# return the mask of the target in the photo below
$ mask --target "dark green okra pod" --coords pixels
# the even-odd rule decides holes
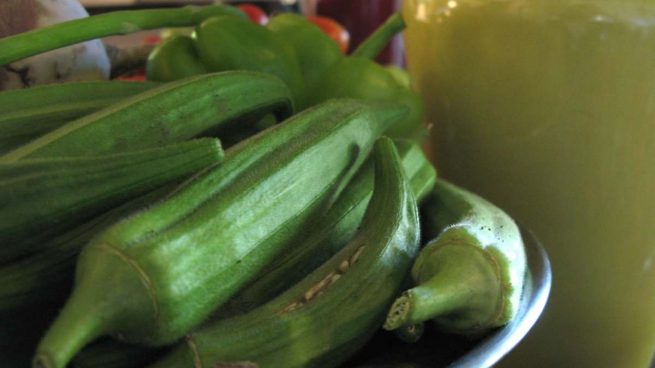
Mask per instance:
[[[394,303],[389,312],[385,325],[385,329],[395,329],[401,326],[432,320],[442,329],[448,332],[469,335],[477,335],[507,323],[516,315],[524,283],[526,268],[526,258],[522,240],[518,227],[506,213],[483,198],[442,180],[438,180],[433,193],[424,207],[424,224],[428,235],[438,234],[420,253],[412,269],[412,277],[417,286],[403,293]]]
[[[163,197],[185,179],[187,175],[178,177],[175,181],[129,201],[107,211],[79,225],[65,233],[44,241],[42,249],[35,253],[4,265],[0,266],[0,313],[15,311],[33,305],[43,305],[55,303],[58,307],[63,305],[73,285],[75,264],[78,255],[81,250],[91,239],[102,231],[125,217],[151,205]]]
[[[347,246],[319,268],[279,297],[247,314],[207,325],[192,334],[166,357],[150,368],[208,368],[244,362],[260,368],[277,367],[334,367],[346,359],[366,342],[382,323],[386,309],[400,286],[419,247],[419,227],[416,203],[392,142],[386,137],[376,143],[374,154],[375,160],[375,188],[360,230]]]
[[[0,160],[10,162],[26,158],[45,157],[69,157],[107,154],[116,152],[150,148],[186,140],[202,135],[216,134],[220,137],[220,129],[227,128],[245,116],[255,118],[274,112],[281,118],[290,115],[293,110],[293,100],[289,90],[284,83],[274,76],[254,72],[234,71],[203,75],[165,84],[73,121],[3,156]]]
[[[82,247],[103,230],[123,218],[154,203],[163,197],[174,188],[174,184],[169,184],[119,206],[47,242],[42,251],[0,267],[0,332],[0,349],[3,366],[12,367],[29,367],[31,359],[38,343],[70,293],[74,282],[75,261]],[[87,356],[95,357],[99,355],[94,348]],[[146,350],[143,355],[150,355]]]
[[[37,350],[34,366],[40,368],[63,368],[80,348],[99,336],[111,334],[129,341],[153,345],[168,344],[186,334],[254,277],[267,263],[283,251],[289,240],[303,228],[313,216],[325,210],[360,166],[376,139],[407,110],[397,105],[372,105],[352,100],[335,100],[305,111],[239,144],[228,151],[225,162],[183,186],[166,200],[153,207],[109,228],[84,249],[78,262],[75,289],[62,312],[48,331]]]
[[[160,84],[152,82],[144,82],[140,83],[116,81],[94,81],[92,82],[73,82],[38,86],[22,89],[9,90],[0,92],[0,155],[55,129],[68,122],[101,109],[137,94],[144,92]]]
[[[47,244],[46,240],[76,226],[81,222],[89,219],[126,201],[186,175],[190,175],[223,160],[223,151],[217,139],[205,138],[152,149],[109,155],[75,158],[33,159],[9,163],[0,163],[0,256],[0,262],[37,251]]]

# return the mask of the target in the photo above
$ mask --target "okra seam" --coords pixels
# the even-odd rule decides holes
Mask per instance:
[[[202,368],[202,363],[200,355],[192,335],[187,335],[185,338],[185,342],[186,344],[189,348],[192,354],[194,368]]]
[[[139,266],[137,262],[121,251],[105,242],[101,243],[97,249],[106,251],[116,256],[128,264],[137,274],[147,290],[153,305],[154,316],[153,316],[155,323],[159,320],[160,309],[158,300],[156,290],[152,281],[145,271]]]

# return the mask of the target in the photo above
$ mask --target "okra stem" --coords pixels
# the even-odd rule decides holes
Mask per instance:
[[[71,299],[75,301],[70,307],[64,309],[40,345],[48,347],[45,349],[40,349],[34,359],[33,368],[63,368],[82,347],[99,336],[103,328],[103,319],[96,316],[100,315],[94,311],[98,306],[90,303],[88,298],[80,297],[78,293],[74,293]]]
[[[158,308],[156,297],[148,278],[131,260],[121,253],[106,245],[94,248],[85,248],[79,259],[92,259],[101,257],[105,262],[101,265],[86,266],[83,262],[77,266],[76,287],[63,309],[38,346],[33,363],[33,368],[65,368],[76,353],[88,343],[103,335],[115,332],[114,326],[121,322],[138,331],[143,328],[144,324],[152,323],[157,314]],[[126,311],[133,311],[138,305],[145,305],[145,308],[131,318],[124,316]]]
[[[397,12],[392,15],[363,42],[351,53],[351,56],[355,56],[370,59],[374,59],[387,45],[393,37],[405,28],[405,23],[400,13]]]
[[[0,66],[8,64],[37,54],[86,41],[107,36],[130,34],[138,31],[168,27],[184,27],[193,26],[212,16],[227,15],[245,16],[241,11],[234,7],[222,5],[215,5],[203,7],[196,7],[188,6],[180,8],[118,11],[64,22],[7,37],[0,39]]]
[[[405,325],[421,323],[434,318],[446,317],[455,313],[468,323],[483,325],[488,321],[496,318],[502,302],[502,288],[498,266],[485,252],[476,247],[467,245],[453,244],[438,249],[431,257],[431,262],[423,265],[420,274],[433,276],[419,282],[418,286],[404,292],[393,304],[383,327],[388,330],[393,330]]]

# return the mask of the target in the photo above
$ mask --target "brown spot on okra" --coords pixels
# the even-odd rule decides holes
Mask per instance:
[[[344,260],[340,263],[339,267],[339,271],[343,273],[344,273],[349,269],[350,265],[350,264],[348,260]]]
[[[361,246],[361,247],[357,249],[357,250],[353,255],[350,260],[350,264],[352,265],[356,263],[358,261],[359,257],[363,251],[365,247],[366,246]]]
[[[337,281],[350,269],[353,264],[355,264],[366,246],[360,246],[349,259],[345,259],[340,262],[337,270],[330,272],[317,283],[302,294],[301,299],[291,303],[280,311],[281,314],[287,313],[302,307],[323,293],[326,289]]]

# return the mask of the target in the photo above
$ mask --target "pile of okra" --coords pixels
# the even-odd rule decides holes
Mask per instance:
[[[0,92],[0,362],[7,367],[61,368],[68,367],[130,368],[303,367],[365,366],[372,363],[357,352],[380,333],[401,351],[433,331],[474,340],[509,322],[516,314],[526,270],[522,239],[514,221],[491,202],[438,177],[421,146],[426,135],[422,101],[404,71],[378,64],[373,59],[404,26],[401,15],[395,14],[349,55],[315,25],[298,14],[277,14],[265,26],[251,22],[239,9],[225,5],[111,12],[58,24],[0,39],[0,64],[7,69],[24,58],[84,41],[146,29],[183,28],[154,48],[146,63],[148,82],[92,81],[63,83]]]

